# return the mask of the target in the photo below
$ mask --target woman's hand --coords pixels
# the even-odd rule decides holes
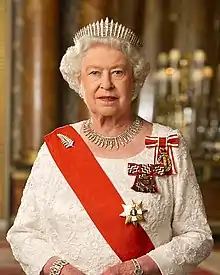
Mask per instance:
[[[61,275],[85,275],[85,274],[73,266],[69,264],[63,267],[61,271]],[[57,257],[53,257],[49,259],[45,265],[41,273],[39,274],[42,275],[49,275],[50,273],[50,268],[53,263],[59,258]]]
[[[122,263],[121,263],[107,268],[101,275],[130,275],[134,274],[134,263],[133,265],[132,261],[127,261]],[[147,255],[145,255],[137,259],[141,266],[144,272],[144,274],[149,275],[161,275],[161,273],[158,267],[154,261]]]
[[[155,262],[154,262],[152,258],[147,255],[143,255],[145,256],[140,257],[137,259],[142,268],[144,272],[144,274],[149,275],[160,275],[162,274],[159,269],[159,268]]]
[[[61,272],[61,275],[85,275],[85,274],[76,268],[69,264],[65,266],[64,266]]]
[[[115,265],[107,268],[101,275],[132,275],[134,271],[134,266],[132,262],[131,261],[128,261],[118,264]]]

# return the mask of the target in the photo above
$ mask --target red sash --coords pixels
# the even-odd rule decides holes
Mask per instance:
[[[96,160],[94,156],[78,133],[70,126],[66,126],[58,129],[44,137],[45,141],[50,152],[58,167],[84,207],[86,211],[98,229],[109,245],[122,261],[125,261],[133,258],[137,258],[151,251],[154,247],[151,241],[146,233],[139,224],[136,228],[134,225],[130,224],[125,225],[125,220],[118,215],[123,212],[122,204],[124,203],[117,191],[114,187],[111,182]],[[61,141],[57,135],[59,133],[65,135],[75,141],[74,147],[69,148],[65,148]]]

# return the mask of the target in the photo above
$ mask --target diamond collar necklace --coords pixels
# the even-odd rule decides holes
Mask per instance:
[[[135,136],[139,133],[143,125],[143,119],[138,116],[137,116],[130,126],[122,133],[121,134],[114,137],[107,137],[94,131],[93,127],[92,129],[92,124],[91,119],[88,120],[84,122],[82,126],[82,130],[84,134],[91,142],[95,144],[99,147],[104,148],[111,150],[115,149],[115,147],[118,151],[119,147],[124,146],[132,141]]]

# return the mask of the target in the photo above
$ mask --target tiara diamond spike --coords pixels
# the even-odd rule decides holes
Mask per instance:
[[[110,30],[109,35],[110,37],[113,36],[113,29],[114,23],[113,25],[113,20],[111,20],[110,25]]]
[[[117,38],[121,37],[120,36],[121,31],[122,27],[122,24],[120,24],[118,30],[117,34]]]
[[[128,29],[125,29],[125,33],[124,36],[127,36],[129,31]]]
[[[118,25],[118,22],[116,22],[114,26],[115,26],[114,29],[114,35],[112,36],[116,37]]]
[[[93,25],[89,24],[89,35],[92,36],[92,26]]]
[[[96,23],[96,32],[97,36],[100,36],[100,25],[98,21]]]
[[[123,26],[121,32],[121,36],[124,36],[125,28],[125,26]]]
[[[142,46],[140,41],[133,31],[130,29],[117,22],[115,22],[112,20],[110,21],[108,17],[105,20],[101,19],[101,20],[87,25],[77,32],[73,39],[74,43],[77,44],[82,38],[86,37],[90,37],[90,38],[94,37],[107,38],[115,38],[121,40],[127,41],[128,42],[135,47],[139,48]]]
[[[105,21],[105,29],[104,27],[105,31],[105,36],[107,37],[109,34],[109,23],[108,16]]]
[[[129,40],[130,40],[132,35],[130,30],[128,30],[128,34],[127,35]]]
[[[96,36],[95,30],[95,26],[96,26],[95,22],[93,23],[92,24],[92,36]],[[79,39],[80,39],[80,38],[79,37]]]
[[[132,37],[131,40],[132,42],[130,43],[135,43],[135,37]]]
[[[100,28],[101,37],[105,36],[104,35],[104,23],[103,19],[101,19]]]

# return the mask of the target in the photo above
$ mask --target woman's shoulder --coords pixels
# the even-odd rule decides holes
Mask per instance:
[[[155,122],[153,122],[152,125],[152,131],[151,136],[154,137],[164,137],[174,134],[178,134],[179,136],[179,131],[176,129],[174,129],[168,126]]]
[[[181,151],[183,148],[184,152],[187,148],[188,151],[188,145],[186,140],[183,135],[179,129],[171,128],[173,127],[168,126],[155,122],[153,122],[152,125],[152,130],[151,135],[147,134],[146,137],[149,136],[152,138],[157,138],[166,137],[168,138],[169,136],[176,135],[176,136],[178,139],[178,143],[179,145],[178,147]]]
[[[80,133],[80,129],[81,129],[83,122],[84,124],[84,119],[83,121],[81,121],[74,123],[68,125],[72,127],[78,132],[79,133]]]
[[[83,121],[79,121],[81,122],[71,123],[73,124],[68,124],[61,126],[60,126],[56,128],[52,131],[49,133],[45,135],[43,144],[41,146],[39,149],[37,157],[35,163],[39,158],[42,162],[42,160],[49,161],[52,159],[51,155],[48,148],[46,141],[45,143],[45,138],[48,136],[58,132],[62,132],[62,129],[66,127],[73,127],[79,134]]]
[[[66,124],[62,126],[56,128],[50,133],[49,134],[53,133],[54,132],[60,131],[61,129],[61,132],[63,128],[67,127],[71,127],[77,131],[79,133],[83,123],[85,120],[77,122],[74,123]]]
[[[38,153],[38,157],[40,157],[42,159],[51,159],[51,155],[49,151],[49,149],[47,143],[47,136],[50,136],[58,133],[62,133],[63,129],[65,129],[67,127],[71,127],[77,131],[80,135],[80,130],[82,125],[84,121],[80,121],[75,123],[69,124],[65,124],[67,125],[60,126],[56,128],[52,131],[50,133],[46,134],[44,138],[44,142],[40,148]]]
[[[176,134],[178,137],[180,147],[188,147],[187,142],[183,135],[179,129],[170,127],[159,123],[153,123],[152,137],[168,137],[168,136]]]

